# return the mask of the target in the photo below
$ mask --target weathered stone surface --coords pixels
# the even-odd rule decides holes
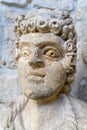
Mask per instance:
[[[3,14],[3,15],[4,16],[0,15],[1,21],[1,32],[2,30],[0,37],[1,37],[0,41],[1,39],[0,45],[1,43],[0,47],[1,49],[0,53],[1,53],[0,57],[1,55],[0,64],[1,62],[1,67],[3,67],[3,66],[10,69],[14,69],[15,67],[13,59],[14,59],[13,56],[14,41],[15,37],[13,30],[14,30],[14,26],[13,28],[15,18],[19,15],[24,14],[22,13],[26,12],[26,8],[25,10],[19,9],[15,9],[7,7],[2,6],[2,10],[0,12],[1,12],[0,14],[4,13]]]
[[[78,98],[87,102],[87,76],[83,77],[82,77],[79,82],[78,85]]]
[[[3,10],[0,9],[0,67],[2,67],[1,61],[3,50],[4,52],[4,46],[5,48],[4,43],[4,36],[3,35],[4,31],[4,27],[5,23],[3,21],[4,19],[2,15],[3,14]]]
[[[77,72],[75,78],[74,84],[74,88],[72,88],[72,95],[79,96],[80,96],[80,99],[82,99],[86,100],[86,87],[78,89],[80,79],[86,75],[87,71],[87,53],[86,49],[87,39],[87,1],[81,0],[60,0],[50,0],[52,1],[46,0],[18,0],[20,1],[14,0],[0,0],[1,4],[0,2],[0,69],[1,67],[0,73],[1,77],[0,78],[0,101],[9,101],[18,94],[19,90],[19,88],[17,88],[17,84],[19,86],[17,82],[17,80],[14,70],[13,53],[14,45],[14,39],[15,39],[13,31],[14,18],[21,14],[25,14],[28,10],[36,8],[40,8],[42,7],[54,9],[54,8],[61,9],[66,9],[70,10],[75,22],[76,26],[77,33],[78,39],[78,46],[77,44],[78,49],[77,66]],[[20,108],[21,105],[19,105],[20,104],[19,102],[18,106]],[[24,129],[22,128],[20,128],[20,130]],[[8,69],[5,68],[9,68],[9,72]],[[81,124],[81,126],[85,126],[83,125]],[[77,105],[76,103],[75,108]],[[26,114],[25,119],[27,116]],[[19,126],[18,129],[16,130],[19,130]],[[76,11],[75,8],[75,6],[76,7]],[[12,71],[10,70],[11,68],[12,70]],[[16,101],[18,99],[17,97]],[[76,101],[79,102],[81,101]],[[64,101],[64,103],[63,106],[65,103]],[[35,127],[34,130],[36,129]],[[22,6],[22,10],[21,8]],[[3,70],[4,68],[4,72]],[[82,93],[83,91],[83,95]],[[84,98],[83,96],[84,94]],[[20,102],[22,101],[18,101]],[[75,130],[75,128],[73,129]],[[83,130],[83,128],[81,129]],[[77,5],[77,8],[76,6]],[[73,104],[73,101],[72,102]],[[7,114],[7,111],[6,112]],[[59,115],[59,112],[58,113]],[[49,122],[48,123],[49,125]],[[55,125],[55,122],[54,123]]]
[[[74,0],[50,0],[52,1],[48,0],[33,0],[32,3],[33,6],[41,8],[41,7],[44,8],[42,7],[54,9],[59,9],[72,10],[74,9]]]
[[[2,4],[6,4],[7,5],[20,7],[25,7],[27,3],[27,0],[0,0]]]
[[[87,12],[86,14],[87,10],[87,1],[82,0],[78,0],[76,10],[76,26],[77,34],[78,46],[77,44],[78,49],[77,64],[77,71],[74,84],[75,88],[73,89],[73,93],[77,92],[76,91],[78,92],[80,92],[76,90],[81,89],[77,87],[79,87],[78,84],[81,78],[85,76],[87,72],[87,64],[86,66],[87,58]],[[76,95],[78,95],[80,94],[76,93]],[[81,100],[81,95],[80,98]],[[84,91],[86,91],[85,89]],[[83,100],[83,97],[82,98]]]
[[[5,128],[9,130],[47,130],[58,130],[56,129],[63,130],[83,130],[87,129],[87,104],[66,95],[70,92],[70,88],[73,80],[73,76],[75,72],[76,62],[76,51],[77,53],[76,44],[76,35],[74,26],[70,16],[67,11],[62,11],[46,9],[38,9],[27,14],[29,15],[18,17],[16,20],[15,31],[17,40],[15,46],[15,61],[18,71],[18,75],[22,92],[17,98],[11,102],[7,103],[2,103],[0,107],[5,107],[0,110],[0,130]],[[5,114],[5,116],[2,115]],[[26,27],[25,25],[26,22]],[[60,32],[61,29],[61,34]],[[8,114],[7,112],[8,109]]]
[[[16,71],[13,71],[13,72],[6,69],[2,69],[2,71],[0,68],[0,102],[4,102],[11,101],[11,99],[18,95],[19,91],[20,91],[18,83],[18,79],[17,76]]]
[[[83,46],[82,46],[82,58],[83,58],[83,62],[87,65],[87,40],[83,43]],[[86,35],[86,34],[85,34]],[[85,37],[86,37],[86,36]]]
[[[76,26],[78,38],[78,49],[77,70],[77,74],[75,79],[74,86],[72,94],[73,94],[77,95],[78,87],[77,83],[78,85],[79,78],[84,75],[84,72],[86,68],[86,65],[84,65],[83,59],[85,59],[84,62],[86,59],[86,55],[85,50],[86,52],[86,47],[83,45],[85,44],[87,40],[86,39],[86,34],[87,26],[86,28],[87,22],[86,17],[87,17],[85,12],[87,11],[87,2],[82,0],[77,0],[79,1],[73,0],[61,0],[63,1],[57,0],[59,1],[53,0],[51,2],[49,1],[43,0],[45,1],[27,0],[20,1],[8,0],[0,0],[1,1],[5,3],[6,4],[1,4],[0,2],[0,67],[6,67],[10,69],[14,69],[15,67],[13,60],[13,48],[14,39],[13,26],[14,20],[18,15],[23,14],[29,10],[29,9],[42,7],[51,8],[61,8],[71,10],[73,10],[72,15],[74,18],[74,19]],[[76,11],[73,9],[76,7]],[[10,6],[4,6],[6,5],[10,5]],[[22,9],[19,7],[23,7]],[[82,60],[82,56],[84,57]],[[15,8],[12,7],[13,5]],[[74,13],[76,12],[76,14]],[[76,17],[74,16],[76,15]],[[76,6],[77,5],[77,8]],[[84,39],[86,40],[83,40]],[[12,6],[11,5],[12,4]]]
[[[14,7],[16,8],[14,8],[2,5],[3,4],[0,4],[1,5],[0,8],[1,6],[0,15],[0,32],[1,30],[0,38],[1,36],[0,41],[1,41],[0,44],[1,44],[0,49],[1,50],[0,53],[1,53],[0,56],[0,66],[2,67],[4,66],[10,69],[14,69],[15,67],[13,60],[13,53],[14,43],[14,39],[13,26],[14,20],[18,15],[23,14],[30,8],[30,9],[33,8],[34,8],[33,5],[33,1],[31,1],[31,4],[30,6],[26,5],[28,6],[26,9],[26,7],[22,9],[21,10],[19,5],[19,7],[19,8]],[[26,3],[27,2],[29,3],[30,1],[25,1],[25,0],[21,2],[22,1],[16,1],[8,0],[10,1],[5,0],[1,0],[1,3],[3,3],[8,4],[6,5],[12,4],[12,6],[15,6],[15,4],[20,5]],[[59,2],[62,6],[67,5],[67,3],[66,1],[64,5],[62,4],[63,2],[63,0],[61,4],[61,2]],[[56,1],[53,2],[52,0],[52,5],[57,5],[55,4],[54,4]],[[73,5],[73,2],[70,1],[71,4],[69,5]],[[45,0],[44,3],[44,4],[47,3]],[[39,2],[41,3],[40,0]],[[59,4],[58,6],[60,7]],[[49,4],[48,5],[50,4],[48,1]]]

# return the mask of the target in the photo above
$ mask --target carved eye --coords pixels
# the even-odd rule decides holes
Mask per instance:
[[[45,52],[45,55],[52,58],[58,58],[58,55],[56,51],[52,50],[49,50]]]
[[[25,49],[23,50],[22,51],[22,56],[26,57],[30,55],[31,53],[29,49]]]

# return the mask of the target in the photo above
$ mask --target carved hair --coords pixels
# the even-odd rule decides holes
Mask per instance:
[[[52,10],[46,9],[37,9],[39,10],[31,11],[25,16],[26,15],[22,15],[16,18],[15,27],[14,32],[15,30],[16,36],[16,37],[20,37],[23,34],[25,34],[33,32],[45,32],[43,33],[51,32],[62,37],[65,40],[69,39],[76,40],[75,37],[76,37],[76,33],[74,27],[73,21],[69,14],[69,12],[67,11]]]
[[[44,33],[50,33],[48,32],[54,33],[54,34],[59,36],[62,37],[65,42],[64,41],[63,48],[65,53],[65,57],[62,63],[65,68],[66,72],[66,82],[63,91],[64,93],[68,93],[70,91],[70,87],[73,80],[74,72],[75,74],[76,62],[76,32],[74,26],[73,21],[68,11],[55,10],[45,9],[36,9],[38,10],[29,11],[29,13],[25,16],[26,15],[22,15],[16,18],[15,27],[15,29],[14,30],[18,41],[21,35],[29,33],[37,32]],[[15,57],[16,61],[19,58],[18,51],[17,54]],[[16,43],[16,48],[18,48],[18,46],[19,42]]]

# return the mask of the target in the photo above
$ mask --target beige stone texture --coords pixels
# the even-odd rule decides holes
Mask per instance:
[[[74,19],[75,26],[77,33],[77,50],[78,48],[77,57],[77,69],[76,74],[74,79],[74,83],[71,85],[73,86],[72,88],[71,95],[75,96],[85,101],[87,101],[87,86],[86,82],[80,85],[80,83],[80,82],[84,77],[86,80],[87,74],[87,50],[86,51],[87,45],[86,47],[87,39],[86,33],[87,29],[87,13],[86,15],[87,9],[87,1],[79,0],[54,0],[49,1],[49,0],[24,0],[20,1],[22,0],[16,1],[18,0],[0,0],[0,101],[1,105],[0,106],[0,111],[4,107],[4,112],[1,112],[4,120],[4,115],[2,114],[6,112],[7,118],[5,115],[5,119],[7,119],[9,114],[8,110],[6,106],[5,108],[3,104],[3,102],[7,102],[10,101],[20,93],[19,83],[18,82],[17,73],[15,69],[15,65],[13,59],[14,39],[15,41],[14,32],[13,34],[14,19],[19,15],[24,14],[30,10],[33,9],[38,8],[42,8],[42,7],[47,8],[56,9],[54,8],[69,10],[71,14]],[[78,113],[76,110],[77,108],[81,113],[80,109],[85,105],[76,105],[78,104],[77,102],[81,103],[79,104],[85,104],[80,101],[75,99],[75,100],[72,101],[72,109],[75,104],[75,106],[79,106],[77,107],[75,107],[74,112],[76,111]],[[86,118],[85,116],[83,120],[82,118],[79,122],[81,122],[80,126],[83,127],[84,125],[84,130],[86,129],[84,123],[86,122]],[[67,89],[63,89],[63,92],[67,92],[66,93],[70,91],[70,87],[68,88],[67,86]],[[13,129],[13,125],[10,124],[10,128],[5,129],[7,130],[11,130]],[[19,101],[17,108],[20,108],[21,105],[19,105],[21,101],[19,99],[18,103]],[[81,112],[86,114],[86,107],[84,107],[85,109]],[[39,27],[38,26],[38,30],[41,30],[41,32],[45,31]],[[22,125],[21,126],[20,130],[24,129]],[[60,31],[58,30],[51,30],[51,28],[49,29],[52,31]],[[3,128],[0,128],[0,130],[3,130]],[[47,54],[49,55],[52,51]],[[16,108],[15,106],[15,110],[16,112]],[[77,116],[75,112],[76,118]],[[21,117],[22,116],[19,116],[20,119]],[[19,120],[19,119],[15,120],[15,121]],[[83,128],[79,128],[81,129],[83,130]],[[69,61],[70,63],[70,60],[66,60]],[[82,87],[79,89],[80,86]],[[14,100],[18,100],[18,97],[17,99]],[[46,27],[47,29],[49,28],[47,27]],[[67,64],[64,65],[67,66]],[[24,108],[23,112],[25,110]],[[19,117],[18,116],[16,117],[17,118]],[[18,49],[17,52],[18,54]],[[19,129],[18,127],[17,130]],[[74,101],[74,105],[73,104]],[[74,129],[75,130],[75,126]]]
[[[21,93],[13,100],[9,102],[1,102],[0,108],[0,130],[56,130],[87,130],[87,103],[83,102],[68,95],[70,91],[71,85],[72,84],[75,72],[77,51],[76,46],[76,34],[72,18],[70,17],[69,12],[65,11],[52,10],[48,9],[39,9],[29,13],[25,16],[21,16],[17,17],[15,27],[16,38],[15,47],[14,58],[18,72],[18,76],[21,89]]]

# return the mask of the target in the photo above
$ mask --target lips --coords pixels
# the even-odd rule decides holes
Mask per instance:
[[[30,70],[29,75],[31,75],[43,77],[45,76],[45,72],[42,70],[36,71],[38,70],[33,70],[35,71],[31,71]]]
[[[26,78],[27,81],[31,81],[41,83],[39,82],[44,82],[45,72],[42,70],[36,70],[32,71],[29,71],[29,73],[27,77]]]

